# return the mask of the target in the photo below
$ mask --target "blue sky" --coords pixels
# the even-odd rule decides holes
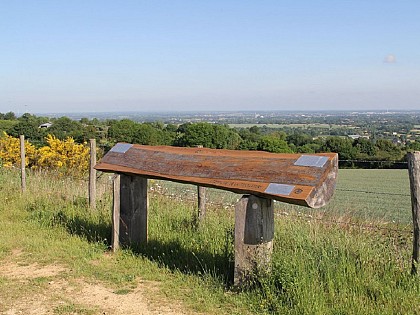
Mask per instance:
[[[265,1],[180,1],[132,1],[82,0],[60,1],[0,0],[0,112],[13,111],[19,113],[111,111],[255,110],[420,109],[420,0],[348,1],[323,0]]]

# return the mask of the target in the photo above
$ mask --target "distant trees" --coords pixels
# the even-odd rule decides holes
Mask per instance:
[[[91,138],[97,138],[99,144],[105,151],[109,149],[117,142],[124,142],[148,145],[167,145],[189,147],[201,146],[216,149],[259,150],[278,153],[304,153],[337,152],[341,160],[388,161],[398,161],[404,158],[405,154],[408,150],[420,150],[420,140],[404,143],[409,139],[400,135],[392,140],[384,138],[384,134],[375,134],[375,138],[371,139],[361,137],[355,140],[346,136],[339,136],[323,135],[326,128],[310,129],[305,128],[295,129],[288,128],[275,129],[264,126],[260,127],[254,126],[247,128],[232,128],[227,125],[204,122],[177,124],[166,124],[160,121],[140,123],[129,119],[100,121],[96,119],[83,118],[77,121],[64,117],[50,119],[45,117],[39,117],[26,113],[17,118],[14,113],[10,112],[5,114],[0,113],[0,131],[4,131],[8,134],[17,137],[22,134],[38,147],[45,145],[46,138],[49,133],[62,141],[71,136],[78,143],[82,143]],[[53,125],[48,128],[40,128],[41,124],[50,121]],[[367,162],[367,166],[375,167],[379,163]],[[392,165],[382,163],[382,167]],[[346,165],[352,166],[354,162],[350,162]],[[410,134],[412,140],[414,135]],[[313,132],[319,129],[318,133]],[[284,130],[289,131],[288,135]]]
[[[21,117],[17,118],[17,122],[7,130],[8,134],[14,137],[19,137],[19,135],[25,135],[25,138],[29,140],[36,146],[40,146],[45,144],[45,139],[44,139],[47,134],[43,132],[40,128],[38,128],[40,124],[46,121],[46,118],[42,117],[38,117],[28,113],[24,113]]]
[[[358,157],[364,159],[368,159],[371,157],[376,156],[378,149],[375,145],[374,142],[368,139],[364,138],[359,138],[354,141],[353,146],[357,148],[358,153]]]
[[[339,158],[343,160],[351,160],[356,158],[358,152],[356,147],[353,146],[353,140],[349,138],[346,138],[335,136],[331,137],[327,137],[324,144],[322,145],[321,150],[321,151],[328,152],[335,152],[339,153]]]
[[[2,114],[2,119],[0,115],[0,119],[9,120],[15,120],[17,119],[14,113],[12,112],[8,112],[4,114]]]
[[[116,142],[123,142],[132,143],[133,138],[136,130],[136,124],[134,121],[127,119],[123,119],[121,120],[114,120],[109,122],[108,137],[112,138]]]
[[[79,142],[85,140],[83,136],[83,128],[81,123],[77,121],[73,120],[67,117],[61,117],[52,121],[52,126],[48,129],[49,133],[54,134],[58,139],[63,140],[68,137],[72,137],[79,141]]]
[[[260,140],[258,144],[258,150],[276,153],[291,153],[293,152],[285,140],[280,139],[279,137],[269,135],[267,136],[263,136]]]
[[[178,138],[175,143],[176,145],[181,146],[193,147],[196,146],[201,146],[209,148],[224,149],[237,149],[241,142],[241,138],[237,132],[225,125],[212,124],[203,122],[204,123],[190,123],[181,125],[178,129]]]
[[[376,141],[375,146],[377,147],[378,151],[376,154],[379,160],[389,160],[393,161],[400,160],[404,155],[400,147],[396,146],[392,141],[385,139],[380,139]]]

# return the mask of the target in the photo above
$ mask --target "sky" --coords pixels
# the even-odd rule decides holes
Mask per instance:
[[[61,113],[80,112],[135,111],[149,112],[166,111],[312,110],[420,110],[420,0],[352,0],[310,0],[236,1],[138,0],[134,1],[82,0],[60,1],[0,0],[0,112]]]

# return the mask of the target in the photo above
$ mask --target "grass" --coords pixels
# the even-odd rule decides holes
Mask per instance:
[[[0,174],[0,195],[6,196],[0,206],[0,261],[10,259],[12,251],[19,249],[23,252],[19,257],[20,264],[61,264],[69,269],[64,275],[70,281],[80,277],[93,282],[102,281],[120,295],[129,294],[138,284],[139,279],[159,282],[158,290],[149,296],[153,301],[168,297],[182,301],[184,307],[192,312],[237,314],[420,314],[420,278],[410,276],[411,234],[405,230],[410,211],[406,170],[341,170],[336,196],[327,209],[314,211],[277,203],[276,225],[272,273],[262,275],[241,292],[232,289],[233,247],[233,212],[231,207],[209,206],[205,224],[199,228],[195,223],[195,203],[178,201],[176,192],[170,197],[156,193],[151,194],[149,222],[149,244],[139,249],[124,249],[113,255],[109,254],[111,220],[110,215],[110,184],[105,174],[101,179],[97,211],[87,209],[86,195],[87,187],[86,182],[67,179],[55,179],[42,174],[29,174],[28,179],[28,192],[20,194],[18,173],[1,169]],[[38,278],[19,287],[15,280],[0,276],[0,296],[3,303],[32,294],[32,289],[40,293],[48,279]],[[54,310],[55,314],[94,314],[95,310],[73,301],[68,301]],[[381,227],[389,225],[396,229],[367,229],[363,226],[373,222]],[[399,195],[359,193],[353,191],[391,192]],[[226,198],[235,201],[238,195],[228,194]],[[165,193],[178,189],[175,185],[168,187]],[[346,222],[351,224],[337,224],[330,221]],[[0,312],[6,310],[0,301]]]
[[[82,305],[78,305],[73,303],[57,306],[54,310],[54,314],[60,315],[69,314],[92,315],[96,313],[94,309],[86,308],[86,307]]]

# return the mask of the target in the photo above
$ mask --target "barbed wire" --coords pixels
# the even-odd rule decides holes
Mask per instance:
[[[336,220],[315,217],[311,215],[300,214],[296,214],[288,212],[283,211],[281,212],[276,212],[276,216],[292,217],[304,220],[313,220],[318,221],[323,223],[327,223],[337,225],[342,225],[360,228],[372,230],[380,230],[392,232],[402,232],[406,233],[413,234],[413,230],[408,228],[393,228],[379,225],[379,224],[370,223],[366,224],[359,222],[352,222]],[[184,202],[188,202],[193,203],[197,202],[197,199],[189,198],[185,198],[177,197],[174,193],[170,194],[154,190],[152,192],[168,198],[175,198],[179,199]],[[207,200],[205,201],[212,206],[217,206],[225,208],[234,208],[236,204],[215,202],[210,202]]]
[[[355,160],[349,159],[343,160],[345,159],[340,159],[337,161],[342,162],[347,162],[364,163],[371,163],[369,162],[376,163],[384,163],[401,164],[408,164],[408,162],[407,161],[403,161],[387,160]]]
[[[313,220],[328,224],[341,225],[354,227],[373,230],[381,230],[395,232],[413,233],[412,230],[403,227],[399,228],[383,226],[379,223],[372,223],[352,222],[332,219],[323,217],[321,218],[305,214],[298,214],[291,212],[286,212],[276,212],[276,215],[281,216],[288,216],[305,220]],[[167,187],[159,181],[160,184],[154,185],[150,187],[150,192],[162,196],[180,201],[198,205],[197,202],[198,195],[191,187],[185,188]],[[384,195],[391,196],[410,197],[410,194],[402,193],[389,192],[354,189],[336,188],[336,191],[357,193],[384,196]],[[230,201],[215,202],[211,200],[211,197],[207,196],[206,203],[211,207],[217,207],[225,209],[234,209],[235,205],[235,202]],[[101,172],[97,175],[97,180],[109,173]],[[218,200],[222,198],[214,198]],[[398,224],[401,224],[398,220]]]
[[[337,192],[338,191],[355,192],[360,193],[374,194],[381,195],[398,196],[410,197],[410,194],[395,193],[389,192],[380,192],[368,191],[358,190],[346,189],[336,188]]]

